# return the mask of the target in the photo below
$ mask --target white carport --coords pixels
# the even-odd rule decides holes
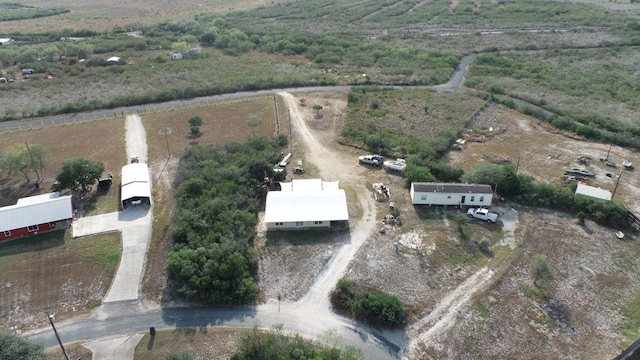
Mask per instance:
[[[144,203],[149,205],[151,202],[151,190],[149,170],[145,163],[133,163],[122,167],[121,203],[124,209],[131,204],[137,204]]]
[[[343,189],[339,189],[339,182],[324,182],[319,179],[296,179],[288,183],[281,183],[281,191],[272,191],[267,194],[265,210],[265,222],[268,229],[301,229],[306,228],[329,227],[332,221],[348,221],[348,213],[346,195]]]

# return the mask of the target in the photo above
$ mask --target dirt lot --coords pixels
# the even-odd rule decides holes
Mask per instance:
[[[636,200],[640,194],[640,183],[634,171],[623,170],[622,164],[623,160],[628,160],[635,164],[640,164],[640,153],[616,146],[612,146],[610,152],[608,145],[586,141],[570,133],[561,131],[543,122],[509,109],[497,105],[493,105],[476,116],[465,137],[466,143],[462,152],[449,152],[449,162],[467,170],[485,161],[516,164],[520,158],[518,171],[533,176],[536,180],[554,183],[562,183],[565,169],[580,168],[596,174],[595,178],[587,180],[590,185],[599,187],[613,192],[618,175],[622,174],[614,199],[623,203],[633,210],[640,211],[640,204]],[[605,165],[599,158],[606,158],[608,153],[608,158],[618,165],[614,168]],[[586,164],[578,162],[578,155],[585,155]]]

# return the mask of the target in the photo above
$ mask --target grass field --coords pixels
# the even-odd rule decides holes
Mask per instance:
[[[44,311],[56,314],[56,318],[60,321],[83,314],[100,304],[109,287],[120,258],[120,234],[102,234],[75,239],[71,238],[70,229],[7,242],[0,244],[0,283],[2,287],[0,294],[0,324],[17,325],[20,330],[43,327],[48,324]]]
[[[229,11],[252,8],[273,4],[268,0],[240,0],[236,1],[222,0],[215,0],[204,2],[190,0],[177,2],[165,1],[145,1],[134,3],[126,1],[119,1],[108,3],[96,0],[92,0],[80,2],[69,0],[56,0],[56,6],[69,9],[72,13],[44,18],[29,20],[4,22],[3,27],[10,31],[33,32],[44,32],[52,30],[61,30],[67,27],[71,27],[75,29],[91,29],[97,31],[112,30],[114,26],[118,25],[125,28],[138,26],[144,24],[149,24],[168,19],[175,20],[191,19],[195,14],[208,13],[221,14]],[[44,0],[26,0],[19,3],[40,8],[49,8],[52,2]],[[280,4],[291,0],[278,0]]]

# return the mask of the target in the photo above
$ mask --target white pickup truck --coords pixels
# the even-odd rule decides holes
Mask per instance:
[[[495,223],[497,222],[498,214],[490,212],[489,211],[488,209],[484,208],[472,208],[468,209],[467,214],[470,218],[474,218],[476,219],[485,221]]]

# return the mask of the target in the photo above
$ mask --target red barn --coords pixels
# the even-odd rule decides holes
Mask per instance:
[[[17,204],[0,208],[0,241],[9,240],[32,235],[57,229],[66,229],[72,221],[73,217],[73,211],[71,195],[65,196],[60,196],[58,192],[23,198],[19,199]]]

